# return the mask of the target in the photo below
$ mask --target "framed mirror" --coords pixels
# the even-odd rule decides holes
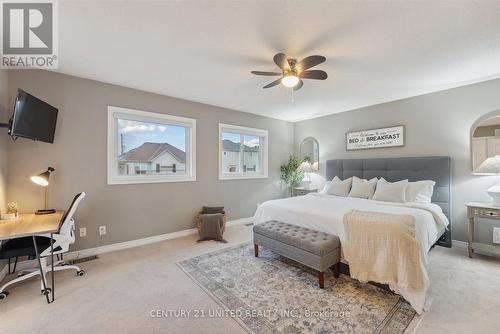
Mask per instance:
[[[486,159],[500,155],[500,115],[496,115],[482,120],[476,123],[471,130],[471,143],[472,173],[482,173],[483,166],[480,171],[478,168]]]
[[[318,142],[315,138],[311,137],[307,137],[301,142],[299,150],[299,158],[303,160],[307,160],[311,164],[314,171],[319,171],[319,146]]]

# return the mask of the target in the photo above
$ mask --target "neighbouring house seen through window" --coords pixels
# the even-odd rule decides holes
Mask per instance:
[[[108,180],[110,184],[123,183],[164,182],[194,180],[194,142],[195,120],[162,114],[153,113],[115,107],[108,107],[108,125],[110,133],[108,139]]]
[[[224,124],[220,124],[219,129],[220,145],[220,168],[219,175],[220,179],[250,178],[267,177],[267,131]]]
[[[120,175],[142,174],[151,175],[161,175],[186,174],[186,149],[185,145],[186,133],[186,128],[181,126],[128,120],[124,119],[118,119],[119,148],[118,162]]]

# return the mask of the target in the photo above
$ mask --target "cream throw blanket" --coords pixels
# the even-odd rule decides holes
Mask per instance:
[[[351,277],[355,278],[364,283],[372,281],[389,285],[392,290],[401,295],[410,303],[417,313],[421,314],[424,308],[426,295],[429,285],[429,279],[425,265],[421,246],[415,236],[416,231],[414,217],[409,215],[402,215],[354,210],[344,215],[343,221],[346,234],[346,242],[342,244],[344,256],[349,265]]]

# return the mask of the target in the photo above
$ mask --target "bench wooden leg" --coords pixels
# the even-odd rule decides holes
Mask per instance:
[[[334,277],[337,278],[339,277],[340,269],[340,262],[337,263],[333,266],[330,268],[332,269],[334,273]]]
[[[258,245],[256,244],[254,244],[254,249],[255,257],[258,257],[259,252]]]
[[[324,289],[324,272],[320,272],[318,273],[319,283],[319,287],[322,289]]]

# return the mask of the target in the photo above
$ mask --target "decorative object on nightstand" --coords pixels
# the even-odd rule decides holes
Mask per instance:
[[[48,209],[48,196],[49,182],[50,174],[56,170],[52,167],[48,167],[47,171],[44,172],[38,175],[32,176],[31,177],[31,181],[36,184],[45,187],[45,194],[44,209],[40,209],[35,213],[39,215],[56,213],[56,209]]]
[[[489,203],[467,203],[467,213],[469,221],[468,228],[468,247],[469,257],[472,257],[476,250],[482,252],[496,255],[500,255],[500,247],[495,246],[493,245],[475,242],[474,238],[474,234],[475,218],[480,218],[489,219],[500,220],[500,207],[493,205]]]
[[[293,188],[298,187],[300,183],[304,176],[303,172],[298,169],[302,161],[295,155],[290,155],[287,163],[280,166],[280,179],[288,188],[290,196],[293,196]]]
[[[310,193],[318,192],[318,189],[314,188],[296,187],[294,188],[293,189],[293,195],[294,197],[298,196],[302,196],[307,194]]]
[[[313,168],[310,162],[309,161],[305,161],[300,164],[299,169],[301,171],[304,173],[304,177],[302,180],[303,187],[307,189],[310,189],[311,184],[311,180],[309,174],[313,172]]]
[[[490,157],[483,161],[474,171],[475,174],[488,175],[500,175],[500,155],[495,155],[494,157]],[[487,190],[488,195],[493,198],[492,205],[500,207],[500,184],[497,183],[491,187]]]

